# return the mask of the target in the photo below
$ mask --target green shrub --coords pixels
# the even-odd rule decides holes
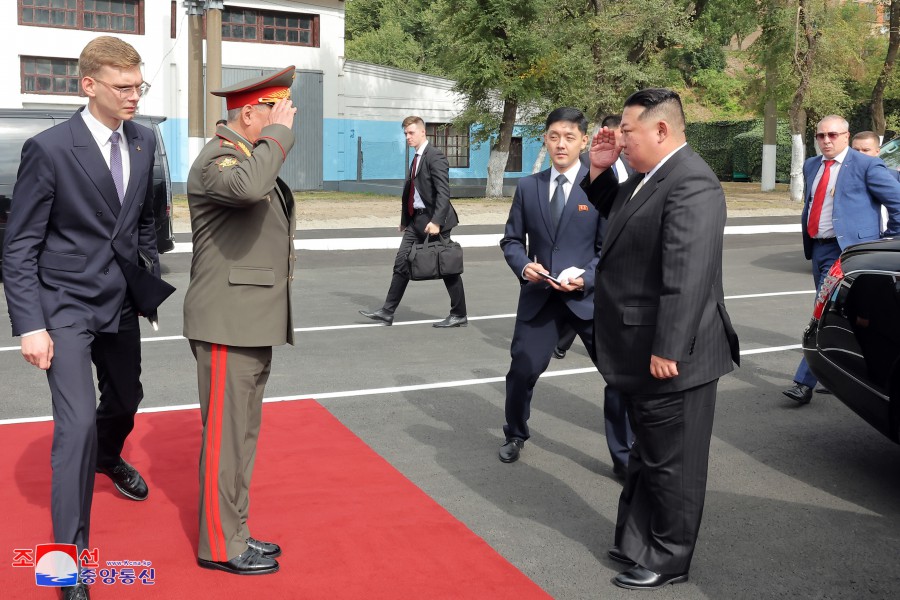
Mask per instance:
[[[762,120],[757,120],[753,128],[746,132],[735,136],[734,140],[733,151],[734,170],[747,175],[751,181],[760,181],[762,169],[762,151],[764,131],[764,125]],[[785,120],[778,122],[776,137],[776,181],[789,181],[791,161],[791,143],[789,123]]]

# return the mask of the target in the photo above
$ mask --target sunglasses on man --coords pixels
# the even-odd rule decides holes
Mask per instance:
[[[826,135],[832,141],[836,140],[839,136],[843,135],[848,132],[819,132],[815,134],[815,138],[820,141],[825,139]]]

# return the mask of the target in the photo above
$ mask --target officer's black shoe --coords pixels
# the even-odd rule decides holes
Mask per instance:
[[[281,548],[276,543],[261,541],[251,537],[246,540],[249,547],[255,550],[263,556],[270,558],[278,558],[282,553]]]
[[[567,350],[564,350],[558,347],[555,347],[553,354],[554,358],[558,359],[562,359],[566,356]]]
[[[279,566],[278,562],[271,558],[264,556],[251,546],[246,551],[239,555],[227,561],[213,561],[198,558],[198,565],[204,568],[221,570],[232,574],[241,575],[259,575],[273,573],[279,571]]]
[[[463,316],[450,315],[440,322],[433,323],[433,328],[442,328],[463,327],[467,327],[467,316],[463,315]]]

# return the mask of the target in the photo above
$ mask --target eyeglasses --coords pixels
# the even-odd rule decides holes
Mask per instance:
[[[91,78],[96,81],[105,85],[111,89],[117,91],[121,98],[130,98],[135,92],[140,98],[147,94],[151,86],[149,83],[143,82],[137,85],[131,86],[115,86],[106,82],[96,78]]]
[[[815,138],[820,141],[824,140],[826,136],[832,141],[836,140],[840,136],[845,134],[849,132],[829,132],[825,133],[823,132],[819,132],[815,134]]]

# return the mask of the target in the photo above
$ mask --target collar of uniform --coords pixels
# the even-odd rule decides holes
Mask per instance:
[[[216,131],[216,136],[223,140],[231,144],[242,151],[248,158],[251,154],[250,148],[252,144],[235,131],[225,125],[220,125]]]

